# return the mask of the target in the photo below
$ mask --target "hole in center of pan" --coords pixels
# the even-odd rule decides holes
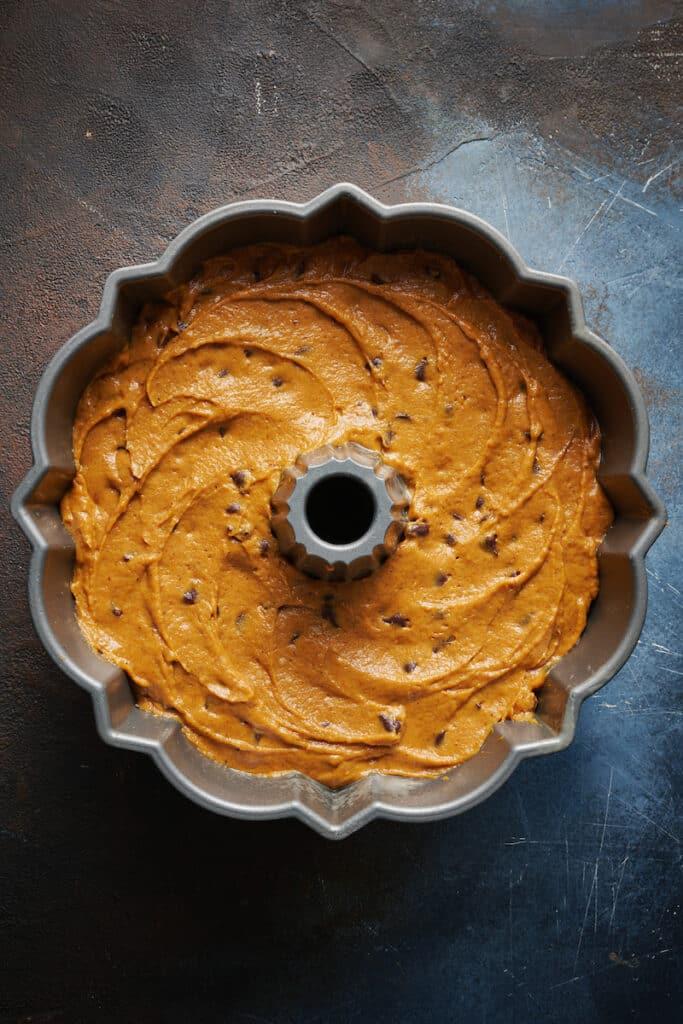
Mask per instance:
[[[374,496],[370,488],[365,482],[350,474],[339,473],[327,476],[313,486],[306,500],[305,512],[309,527],[316,536],[324,542],[336,546],[350,544],[359,540],[368,532],[376,513],[376,504]]]

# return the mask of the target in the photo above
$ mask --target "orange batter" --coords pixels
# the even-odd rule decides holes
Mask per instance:
[[[449,259],[425,251],[380,255],[344,238],[309,249],[260,244],[209,262],[194,280],[143,311],[129,345],[86,387],[74,426],[75,479],[62,504],[62,515],[76,542],[75,597],[80,625],[91,646],[131,676],[142,708],[179,715],[188,738],[208,756],[250,773],[272,774],[295,769],[336,788],[374,769],[404,776],[434,776],[476,754],[497,721],[530,716],[537,690],[556,661],[577,642],[598,587],[596,552],[612,516],[596,478],[601,443],[596,425],[577,390],[548,362],[534,326],[500,306]],[[349,441],[377,451],[406,478],[413,495],[405,537],[384,565],[364,580],[330,584],[304,576],[283,558],[270,531],[270,501],[283,471],[301,452]]]

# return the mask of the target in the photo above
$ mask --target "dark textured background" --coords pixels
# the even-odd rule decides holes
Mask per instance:
[[[115,0],[5,1],[0,6],[0,158],[5,197],[0,214],[0,414],[2,418],[2,680],[0,690],[0,1019],[4,1022],[171,1022],[261,1024],[461,1021],[674,1021],[681,999],[683,680],[681,513],[680,191],[676,111],[682,40],[673,2],[352,2],[240,3]],[[214,817],[178,796],[146,758],[105,747],[96,736],[88,698],[48,660],[30,625],[26,594],[28,545],[6,513],[9,496],[30,463],[29,420],[32,396],[47,358],[96,312],[103,279],[116,266],[154,258],[178,229],[198,214],[238,196],[309,197],[337,179],[353,180],[386,201],[426,198],[453,202],[481,215],[505,232],[531,265],[579,279],[589,321],[636,367],[654,427],[650,475],[669,508],[670,523],[649,557],[650,612],[638,649],[618,677],[584,706],[575,744],[562,754],[525,763],[494,798],[458,819],[419,827],[377,822],[340,844],[327,843],[297,823],[246,824]]]

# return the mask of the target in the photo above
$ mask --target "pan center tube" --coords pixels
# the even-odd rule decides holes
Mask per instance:
[[[407,485],[396,471],[384,465],[378,454],[356,444],[350,443],[339,447],[327,446],[299,457],[294,465],[285,471],[273,498],[272,528],[283,554],[304,573],[327,580],[351,580],[371,573],[393,552],[401,539],[410,496]]]

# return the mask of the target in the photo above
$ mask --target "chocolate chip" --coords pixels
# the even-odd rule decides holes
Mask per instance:
[[[303,356],[311,351],[311,346],[307,345],[303,345],[296,349],[294,353],[295,356]]]
[[[279,388],[283,385],[284,381],[283,377],[277,376],[272,379],[272,383],[274,387]]]
[[[514,570],[514,571],[510,573],[510,578],[515,578],[520,576],[522,571],[518,570]]]
[[[455,638],[451,633],[450,635],[444,638],[440,638],[434,645],[432,648],[432,652],[435,654],[439,653],[444,647],[449,645],[454,642]]]
[[[406,616],[400,613],[395,613],[388,617],[383,617],[383,621],[387,624],[403,628],[406,628],[410,626],[410,619]]]
[[[545,514],[542,513],[538,518],[538,523],[541,524],[545,521]]]
[[[373,284],[380,285],[385,283],[385,281],[380,275],[376,273],[372,273],[371,277],[371,281]]]
[[[119,408],[115,410],[114,411],[112,415],[118,418],[125,418],[126,414],[126,412],[125,408]]]
[[[434,742],[436,746],[441,746],[445,738],[446,734],[446,730],[441,730],[435,737]]]
[[[241,512],[241,506],[237,503],[230,503],[226,508],[226,513],[231,514],[235,514]]]
[[[407,532],[409,536],[423,537],[429,535],[429,524],[424,522],[412,523],[407,529]]]
[[[375,356],[371,359],[372,365],[376,368],[378,368],[382,366],[383,362],[382,358],[379,356]]]
[[[453,404],[451,403],[447,403],[444,408],[444,411],[447,416],[451,416],[453,412],[454,408]]]
[[[290,637],[289,644],[293,644],[298,640],[300,636],[300,632],[293,632]]]
[[[372,406],[371,409],[372,416],[377,419],[378,414],[378,410],[376,406]]]
[[[184,603],[190,605],[194,605],[198,598],[198,594],[197,590],[193,587],[182,594],[182,599]]]
[[[529,430],[525,430],[523,435],[525,439],[527,442],[531,441],[531,433]]]
[[[423,357],[418,363],[415,368],[414,373],[415,378],[419,381],[423,383],[426,379],[426,372],[428,361],[426,357]]]
[[[398,734],[401,728],[401,722],[396,718],[386,713],[380,713],[378,717],[381,723],[387,732]]]
[[[240,490],[244,488],[247,482],[247,473],[241,469],[230,474],[232,480],[236,487]]]
[[[256,745],[260,744],[262,737],[262,733],[256,730],[253,730],[253,733],[254,741]]]
[[[224,378],[230,376],[230,372],[227,368],[223,368],[218,371],[218,374],[217,374],[219,378]]]
[[[453,534],[449,533],[444,536],[445,541],[448,546],[453,547],[456,545],[456,540]]]
[[[177,326],[179,331],[183,331],[188,327],[188,323],[185,321],[178,321],[178,325]]]
[[[218,432],[220,436],[220,437],[224,437],[227,431],[227,427],[223,424],[218,427]]]
[[[482,708],[483,706],[481,702],[475,702],[475,708],[478,710],[482,710]]]
[[[440,587],[444,585],[447,581],[449,577],[449,575],[441,571],[436,574],[435,581],[436,586]]]
[[[403,664],[403,671],[409,674],[415,671],[417,665],[414,661],[410,661]]]
[[[479,495],[476,500],[475,504],[475,508],[479,511],[483,507],[485,502],[483,496]]]
[[[249,359],[253,354],[253,350],[249,348],[244,348],[243,351],[246,358]]]
[[[481,545],[483,549],[495,556],[498,557],[499,552],[497,544],[497,534],[492,534],[485,537]]]
[[[540,464],[536,458],[534,458],[532,465],[532,471],[534,474],[538,474],[541,472],[541,468]]]
[[[111,610],[113,615],[118,618],[122,616],[123,612],[121,608],[115,605],[111,605]]]
[[[396,413],[395,419],[397,420],[406,421],[410,422],[412,419],[410,415],[404,412]]]
[[[464,517],[458,512],[454,510],[451,514],[452,518],[457,521],[462,521]]]
[[[122,557],[122,561],[126,563],[130,561],[134,557],[133,554],[128,553],[124,553]]]
[[[262,539],[259,543],[259,552],[262,558],[268,555],[270,548],[270,542],[266,539]]]
[[[325,720],[320,723],[321,727],[324,728],[329,728],[331,724],[330,721]]]

